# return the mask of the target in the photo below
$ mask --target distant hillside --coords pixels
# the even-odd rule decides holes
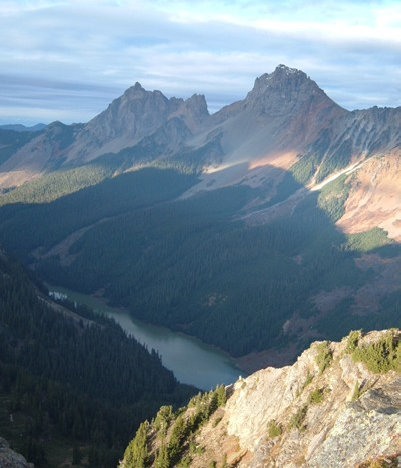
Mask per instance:
[[[56,303],[49,299],[44,288],[39,284],[34,285],[21,267],[0,251],[0,434],[6,438],[14,449],[20,452],[36,466],[65,466],[66,462],[81,466],[80,461],[86,460],[85,465],[108,468],[116,465],[123,448],[143,418],[151,417],[161,404],[180,404],[188,399],[195,389],[178,383],[171,372],[162,367],[159,357],[154,351],[150,352],[132,338],[128,338],[117,324],[110,320],[94,315],[89,309],[66,302]]]
[[[398,467],[401,459],[401,358],[400,329],[370,333],[365,336],[360,332],[353,332],[339,343],[325,341],[312,344],[291,367],[264,369],[226,388],[212,392],[194,397],[187,406],[174,413],[167,407],[162,407],[154,420],[142,423],[135,437],[127,447],[120,468],[184,466],[194,468],[214,467],[261,468],[285,467],[332,468],[355,468]]]
[[[19,132],[24,132],[28,131],[31,132],[37,132],[43,130],[46,126],[46,124],[40,123],[37,124],[32,126],[27,126],[20,124],[10,124],[0,125],[0,129],[7,130],[11,130]]]

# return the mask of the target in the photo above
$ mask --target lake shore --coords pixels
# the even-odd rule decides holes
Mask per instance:
[[[56,291],[66,295],[71,300],[81,304],[85,304],[96,312],[104,314],[115,320],[127,334],[131,335],[150,350],[155,349],[161,357],[163,365],[172,371],[180,382],[194,385],[203,390],[209,390],[219,384],[230,384],[237,380],[240,375],[244,375],[244,370],[238,367],[234,359],[225,352],[214,346],[209,345],[196,338],[179,331],[174,331],[168,328],[143,322],[132,317],[127,309],[119,307],[111,307],[104,298],[98,295],[89,295],[52,285],[47,285],[50,291]]]

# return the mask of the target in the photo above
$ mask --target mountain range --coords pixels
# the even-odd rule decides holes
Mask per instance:
[[[365,110],[346,111],[334,102],[302,71],[279,65],[273,73],[261,75],[245,98],[223,108],[214,114],[209,115],[204,95],[195,95],[188,99],[167,98],[159,91],[146,91],[137,83],[109,105],[107,109],[85,124],[66,125],[55,122],[4,158],[0,167],[0,187],[6,190],[56,170],[81,166],[105,156],[114,161],[117,171],[158,164],[173,167],[187,167],[202,173],[201,181],[191,192],[236,184],[257,186],[270,195],[276,190],[284,171],[291,171],[297,181],[312,188],[342,170],[355,171],[351,196],[339,225],[349,232],[358,232],[358,225],[363,229],[378,225],[387,231],[392,239],[400,236],[398,217],[398,198],[388,196],[383,202],[381,182],[387,187],[389,183],[388,179],[399,173],[398,160],[401,143],[401,108],[373,108]],[[378,187],[374,179],[373,190],[364,190],[365,180],[379,171]],[[4,141],[3,149],[11,146],[9,141]]]
[[[313,338],[341,338],[352,326],[368,328],[397,325],[400,290],[397,279],[401,268],[401,257],[397,242],[401,239],[400,179],[401,108],[377,108],[349,111],[338,105],[303,72],[280,64],[272,73],[260,75],[245,98],[209,115],[205,98],[197,94],[187,99],[165,97],[160,91],[146,91],[138,82],[88,123],[68,125],[56,121],[39,132],[20,133],[0,129],[1,243],[47,280],[89,293],[99,292],[111,302],[128,308],[136,317],[184,331],[223,348],[239,359],[238,363],[249,371],[267,363],[290,362]]]

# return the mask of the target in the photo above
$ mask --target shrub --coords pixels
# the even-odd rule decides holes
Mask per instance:
[[[352,401],[354,401],[358,400],[361,394],[361,390],[359,385],[357,381],[355,384],[355,385],[352,397]]]
[[[222,418],[222,416],[220,416],[216,418],[213,423],[213,427],[215,427],[221,422]]]
[[[268,434],[270,438],[272,438],[277,437],[281,435],[283,431],[281,424],[277,423],[274,419],[268,422]]]
[[[314,390],[309,394],[308,402],[312,404],[319,404],[323,401],[324,397],[324,389],[322,388],[318,388]]]
[[[368,466],[366,467],[369,468],[396,468],[398,465],[397,458],[391,456],[389,457],[381,458],[374,460],[370,461]]]
[[[307,411],[307,407],[305,404],[303,407],[299,408],[297,412],[291,417],[289,424],[289,429],[293,429],[295,428],[301,431],[303,431],[306,429],[306,425],[304,425],[304,421],[306,416]]]
[[[302,389],[306,388],[312,381],[313,380],[313,376],[310,372],[309,370],[306,377],[306,378],[303,384]]]
[[[316,348],[316,354],[315,359],[319,369],[320,373],[323,373],[325,369],[329,367],[332,361],[332,353],[329,347],[329,345],[327,341],[318,344]]]
[[[189,468],[191,465],[191,461],[192,461],[189,455],[185,455],[179,462],[177,465],[178,468]]]
[[[360,330],[354,330],[349,333],[347,340],[347,343],[345,351],[350,354],[355,350],[358,346],[359,341],[362,336],[362,331]]]

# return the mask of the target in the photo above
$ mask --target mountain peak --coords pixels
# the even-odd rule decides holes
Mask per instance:
[[[185,101],[187,106],[198,110],[200,113],[208,115],[207,104],[205,97],[203,94],[193,94],[192,96]]]
[[[254,86],[250,94],[254,94],[258,95],[269,90],[279,90],[281,91],[285,89],[290,90],[295,90],[300,88],[306,83],[315,85],[312,87],[319,89],[315,82],[312,81],[303,71],[280,64],[276,68],[271,74],[266,73],[257,78],[256,78]]]
[[[254,107],[261,109],[265,112],[276,114],[281,114],[287,111],[293,112],[298,106],[302,112],[306,102],[312,100],[316,103],[318,101],[333,105],[334,104],[317,84],[306,75],[303,71],[280,64],[276,68],[271,74],[266,73],[256,78],[254,86],[247,96],[246,101]]]
[[[295,75],[301,75],[305,77],[307,77],[307,76],[304,72],[300,70],[295,68],[291,68],[283,64],[279,64],[276,68],[272,74],[273,75],[281,74],[285,74],[286,76]]]
[[[142,86],[139,82],[135,82],[134,86],[129,87],[124,93],[122,97],[130,97],[128,98],[135,97],[142,97],[148,93]]]
[[[133,86],[134,90],[144,90],[144,89],[141,84],[138,81],[134,83],[136,84]]]

